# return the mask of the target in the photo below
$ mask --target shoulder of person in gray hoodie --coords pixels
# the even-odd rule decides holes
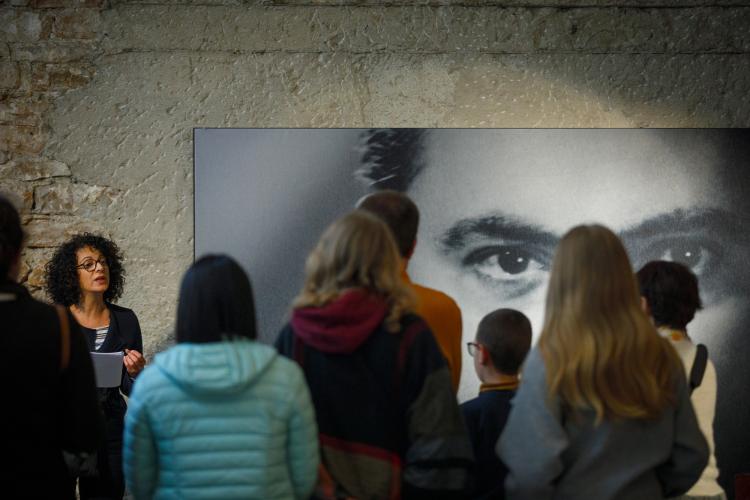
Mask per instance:
[[[544,363],[538,348],[533,348],[528,357],[519,390],[513,401],[508,422],[497,444],[496,451],[509,470],[505,485],[507,497],[511,499],[563,499],[586,498],[608,499],[663,498],[682,494],[696,482],[707,463],[709,446],[700,430],[690,401],[684,374],[676,373],[676,401],[656,420],[606,420],[596,425],[594,411],[568,415],[559,401],[549,397]]]

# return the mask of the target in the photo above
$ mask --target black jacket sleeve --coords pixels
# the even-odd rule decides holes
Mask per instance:
[[[291,326],[286,325],[280,332],[274,344],[274,346],[280,354],[290,359],[294,359],[294,335]]]
[[[63,370],[61,376],[61,398],[63,421],[63,430],[62,441],[63,449],[74,452],[81,451],[93,451],[98,448],[104,437],[104,426],[103,415],[98,400],[93,366],[87,343],[77,323],[68,312],[70,331],[70,357],[68,367]]]
[[[116,319],[118,326],[118,333],[121,338],[124,348],[130,350],[135,350],[143,354],[143,346],[142,335],[138,319],[132,310],[116,306],[110,306],[112,314],[116,315]],[[135,379],[128,374],[127,370],[123,367],[122,379],[120,388],[121,392],[127,396],[130,396]]]

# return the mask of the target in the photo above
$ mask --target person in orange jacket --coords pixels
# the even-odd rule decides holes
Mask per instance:
[[[365,210],[376,215],[386,223],[394,235],[402,260],[402,278],[417,296],[416,313],[424,319],[430,328],[449,366],[454,391],[458,390],[462,367],[461,349],[462,331],[462,322],[460,309],[454,300],[445,293],[412,282],[407,272],[407,268],[415,248],[420,215],[416,204],[405,194],[390,190],[383,190],[368,195],[359,201],[357,208]]]

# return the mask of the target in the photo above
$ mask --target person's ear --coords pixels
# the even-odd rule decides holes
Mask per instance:
[[[651,316],[650,309],[647,299],[643,296],[640,297],[641,303],[641,307],[644,313],[645,313],[649,316]]]
[[[480,364],[484,366],[488,365],[490,360],[489,358],[489,354],[487,350],[484,346],[480,344],[479,348],[480,354]]]

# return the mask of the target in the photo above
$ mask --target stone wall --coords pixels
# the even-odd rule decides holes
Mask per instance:
[[[5,0],[0,3],[0,191],[11,192],[19,204],[30,236],[24,256],[23,281],[39,296],[43,282],[42,268],[53,247],[69,234],[84,230],[102,231],[120,243],[126,255],[127,282],[122,304],[134,308],[141,320],[148,356],[170,341],[179,278],[192,259],[192,127],[356,127],[379,126],[464,127],[713,127],[750,126],[750,1],[709,0],[600,0],[328,1],[302,0],[249,2],[226,0],[179,1]]]

